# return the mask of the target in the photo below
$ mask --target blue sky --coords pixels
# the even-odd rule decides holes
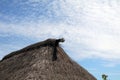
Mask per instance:
[[[101,75],[104,73],[108,75],[108,80],[120,80],[120,61],[119,63],[120,57],[120,25],[120,1],[118,0],[89,0],[91,1],[85,0],[0,0],[0,60],[5,55],[11,52],[22,48],[33,43],[44,40],[48,38],[59,38],[63,37],[67,40],[66,41],[62,46],[70,57],[76,61],[91,73],[99,80],[102,80]]]

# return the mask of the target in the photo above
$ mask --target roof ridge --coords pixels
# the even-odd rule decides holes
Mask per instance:
[[[25,47],[22,49],[12,52],[9,54],[3,57],[4,58],[0,61],[2,61],[11,57],[15,55],[18,55],[20,53],[29,51],[40,48],[46,46],[51,46],[52,47],[59,46],[59,42],[64,42],[64,39],[62,38],[60,39],[48,39],[34,44],[28,45],[30,46]],[[58,44],[56,46],[56,41],[58,41]]]

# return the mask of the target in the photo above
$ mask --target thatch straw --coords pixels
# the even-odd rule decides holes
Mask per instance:
[[[0,63],[0,80],[96,80],[96,78],[92,76],[89,72],[72,60],[71,59],[64,51],[60,46],[57,46],[57,60],[53,61],[52,62],[52,58],[54,50],[54,45],[53,45],[56,39],[48,39],[50,40],[45,40],[45,41],[34,44],[20,50],[14,52],[10,54],[9,54],[3,58],[3,59]]]

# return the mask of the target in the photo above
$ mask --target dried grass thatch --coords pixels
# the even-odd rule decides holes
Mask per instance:
[[[34,44],[22,49],[11,53],[4,57],[2,61],[1,59],[0,66],[0,80],[96,80],[96,78],[94,77],[87,71],[82,67],[72,60],[71,59],[64,51],[60,46],[57,46],[57,59],[56,61],[52,61],[52,58],[54,50],[53,46],[55,41],[55,39],[48,39],[48,40]]]

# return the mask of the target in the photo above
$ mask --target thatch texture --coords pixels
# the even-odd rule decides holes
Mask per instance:
[[[2,61],[1,59],[0,66],[0,80],[96,80],[96,78],[94,77],[87,71],[82,67],[72,60],[69,57],[60,46],[57,46],[57,60],[53,61],[52,62],[52,58],[54,50],[53,46],[54,44],[55,39],[50,39],[48,40],[34,44],[20,50],[14,52],[4,57]]]

